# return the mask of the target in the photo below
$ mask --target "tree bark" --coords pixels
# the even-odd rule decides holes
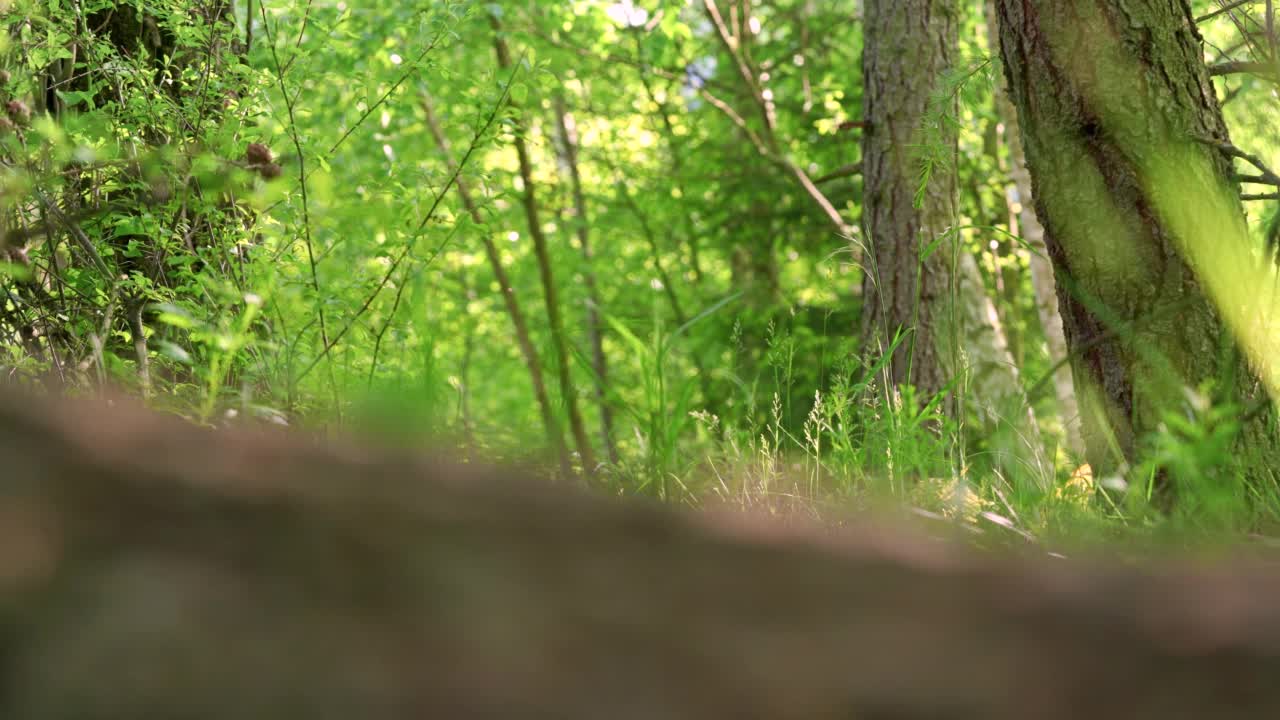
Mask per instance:
[[[1045,243],[1044,231],[1035,210],[1031,176],[1026,164],[1017,112],[1003,83],[998,83],[995,92],[998,115],[1003,127],[1002,136],[1007,147],[1009,176],[1012,181],[1008,194],[1012,215],[1015,202],[1018,228],[1015,232],[1026,245],[1031,284],[1050,362],[1056,365],[1051,378],[1066,440],[1066,448],[1074,457],[1084,458],[1085,448],[1080,426],[1080,412],[1068,357],[1068,350],[1058,303],[1052,265]],[[999,33],[994,0],[987,0],[984,4],[989,44],[993,52],[999,52]]]
[[[958,195],[954,160],[935,165],[920,193],[922,159],[918,148],[928,140],[923,130],[941,79],[952,68],[960,11],[954,0],[870,0],[864,15],[864,116],[867,122],[863,150],[864,203],[863,218],[867,248],[864,284],[863,335],[867,353],[885,352],[899,332],[910,332],[894,353],[883,378],[890,385],[913,384],[925,400],[944,390],[951,380],[961,374],[976,403],[977,415],[1003,466],[1044,486],[1052,475],[1051,465],[1044,456],[1042,440],[996,311],[985,291],[974,259],[957,245],[956,226]],[[955,155],[955,138],[934,139],[947,144],[945,151]]]
[[[898,347],[886,369],[889,385],[913,384],[926,399],[941,391],[949,380],[942,356],[947,338],[937,331],[941,314],[946,311],[950,287],[948,265],[950,243],[945,242],[922,260],[920,252],[952,230],[956,213],[957,191],[954,165],[936,168],[924,189],[918,208],[915,201],[919,183],[921,130],[938,82],[951,65],[957,37],[958,5],[951,0],[869,0],[865,3],[863,67],[864,78],[863,207],[864,237],[866,241],[863,322],[864,344],[870,354],[887,350],[899,332],[912,333]]]
[[[1239,472],[1271,483],[1280,455],[1269,401],[1244,356],[1259,360],[1260,335],[1250,331],[1260,289],[1229,159],[1214,145],[1227,141],[1227,132],[1202,56],[1201,42],[1186,0],[998,0],[1001,46],[1010,92],[1018,111],[1037,209],[1057,279],[1059,301],[1077,389],[1081,394],[1088,459],[1098,474],[1119,472],[1141,460],[1143,443],[1169,416],[1201,413],[1204,401],[1215,400],[1243,407],[1245,427],[1235,444]],[[1171,487],[1169,471],[1159,469],[1157,486]]]
[[[318,720],[442,718],[626,718],[806,720],[931,718],[1149,720],[1264,718],[1280,715],[1280,578],[1273,565],[1214,570],[1177,565],[1154,571],[1080,565],[1041,556],[1014,560],[972,554],[912,532],[860,522],[839,533],[782,528],[762,518],[696,516],[514,480],[508,472],[347,447],[326,449],[268,431],[201,430],[124,404],[44,404],[5,394],[0,406],[0,717],[50,720],[144,718],[207,720]]]

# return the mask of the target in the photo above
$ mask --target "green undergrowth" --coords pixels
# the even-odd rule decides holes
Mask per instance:
[[[930,526],[946,527],[982,546],[1060,553],[1089,552],[1120,546],[1136,557],[1176,550],[1180,553],[1270,549],[1280,506],[1276,489],[1243,486],[1232,476],[1232,464],[1247,461],[1230,456],[1229,442],[1236,426],[1234,408],[1201,405],[1199,412],[1171,418],[1158,435],[1148,439],[1147,465],[1107,477],[1096,477],[1088,463],[1062,449],[1061,428],[1042,422],[1053,473],[999,463],[999,453],[971,420],[948,417],[945,397],[918,397],[911,387],[885,388],[879,381],[881,362],[859,360],[845,340],[826,350],[834,360],[815,375],[797,376],[796,355],[823,355],[805,340],[772,331],[754,376],[734,378],[735,396],[718,402],[734,411],[729,420],[708,410],[670,337],[629,338],[645,374],[634,395],[616,396],[620,455],[618,463],[603,462],[574,480],[607,494],[650,498],[679,507],[728,507],[789,520],[837,524],[863,513],[906,513]],[[532,465],[551,478],[556,473],[549,454],[535,449],[537,429],[493,421],[440,434],[467,456]],[[420,445],[424,407],[450,400],[424,385],[405,382],[393,403],[385,396],[365,404],[353,427],[381,440]],[[1176,485],[1176,500],[1171,511],[1152,486],[1162,470]],[[1047,405],[1043,417],[1055,417]]]

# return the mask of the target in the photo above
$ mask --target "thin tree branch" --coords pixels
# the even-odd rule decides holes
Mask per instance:
[[[507,99],[516,74],[514,71],[504,87],[499,100],[495,104],[486,120],[476,133],[461,161],[451,174],[447,183],[435,197],[431,206],[421,219],[408,240],[404,249],[391,264],[375,289],[366,299],[348,323],[329,341],[325,345],[322,350],[298,376],[297,381],[307,376],[315,367],[349,331],[356,321],[368,309],[410,251],[434,215],[444,197],[457,181],[460,174],[479,145],[480,141],[493,125],[501,109]],[[443,248],[443,242],[433,255],[432,260]],[[452,233],[444,242],[446,243],[452,237]]]
[[[1275,78],[1277,70],[1275,63],[1252,61],[1226,61],[1209,67],[1210,76],[1218,77],[1236,74],[1253,74],[1271,78]]]
[[[569,478],[573,476],[572,460],[549,398],[540,358],[531,338],[527,322],[502,261],[500,252],[487,232],[481,232],[484,249],[512,326],[516,341],[530,376],[531,385],[548,440],[557,453],[562,477]],[[431,98],[424,93],[422,102],[427,124],[448,166],[454,169],[458,168],[452,156],[449,143],[436,116]],[[477,227],[483,227],[485,223],[465,181],[459,176],[454,185],[464,208]]]
[[[814,184],[819,185],[839,179],[860,175],[862,171],[862,163],[850,163],[812,180]]]
[[[305,155],[298,131],[294,107],[295,98],[291,98],[285,85],[284,72],[277,53],[275,40],[272,36],[265,8],[265,2],[260,1],[259,8],[264,25],[264,31],[275,69],[276,79],[284,100],[289,120],[289,132],[298,160],[298,175],[300,190],[304,244],[306,249],[312,289],[316,294],[316,307],[323,350],[318,357],[327,358],[329,349],[334,345],[330,341],[318,273],[310,225],[308,187]],[[330,363],[329,370],[331,391],[335,399],[335,409],[341,417],[341,404],[338,400],[337,384]],[[307,11],[309,17],[310,6],[308,2]],[[303,37],[301,30],[297,41]],[[303,25],[305,31],[306,16]]]
[[[1195,23],[1199,24],[1240,7],[1254,2],[1256,0],[1234,0],[1234,1],[1218,9],[1195,18]]]
[[[516,151],[522,187],[521,199],[538,266],[551,340],[555,350],[560,387],[573,435],[585,472],[590,475],[595,472],[594,454],[577,401],[569,359],[568,342],[565,337],[548,243],[541,225],[531,159],[525,137],[526,125],[521,110],[515,103],[511,103],[515,113],[513,117],[513,144]],[[503,28],[497,15],[489,14],[489,21],[494,34],[494,47],[499,67],[506,68],[513,66],[510,53],[503,36]]]

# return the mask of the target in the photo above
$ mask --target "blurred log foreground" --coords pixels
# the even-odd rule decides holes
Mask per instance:
[[[806,537],[516,481],[495,471],[351,448],[319,450],[298,439],[199,430],[134,409],[0,398],[0,717],[9,720],[369,720],[409,718],[685,719],[706,718],[846,719],[1280,718],[1280,576],[1261,568],[1133,570],[979,556],[899,530],[858,526],[841,538]]]

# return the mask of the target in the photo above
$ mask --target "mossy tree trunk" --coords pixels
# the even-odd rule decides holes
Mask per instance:
[[[1017,108],[1039,216],[1055,271],[1062,317],[1083,413],[1087,454],[1097,473],[1109,474],[1134,465],[1143,455],[1144,442],[1172,414],[1205,418],[1205,399],[1236,405],[1245,410],[1247,421],[1234,446],[1247,477],[1266,480],[1280,455],[1271,419],[1271,406],[1243,350],[1256,350],[1258,335],[1250,336],[1248,281],[1263,277],[1250,257],[1248,236],[1230,161],[1214,146],[1227,141],[1227,131],[1203,60],[1201,42],[1186,0],[997,0],[1001,47],[1011,97]],[[1170,466],[1156,468],[1157,487],[1171,488]]]
[[[1016,111],[1003,85],[996,86],[996,106],[999,119],[1003,126],[1002,136],[1007,148],[1009,178],[1012,182],[1008,192],[1012,223],[1012,211],[1016,202],[1016,227],[1013,231],[1026,247],[1030,279],[1049,359],[1055,366],[1052,376],[1058,412],[1062,420],[1067,449],[1074,458],[1082,458],[1085,452],[1083,438],[1080,431],[1080,412],[1070,366],[1066,363],[1068,352],[1056,291],[1052,265],[1045,247],[1044,230],[1036,214],[1030,174],[1027,168]],[[999,33],[994,0],[986,0],[984,7],[988,40],[993,52],[999,51]]]

